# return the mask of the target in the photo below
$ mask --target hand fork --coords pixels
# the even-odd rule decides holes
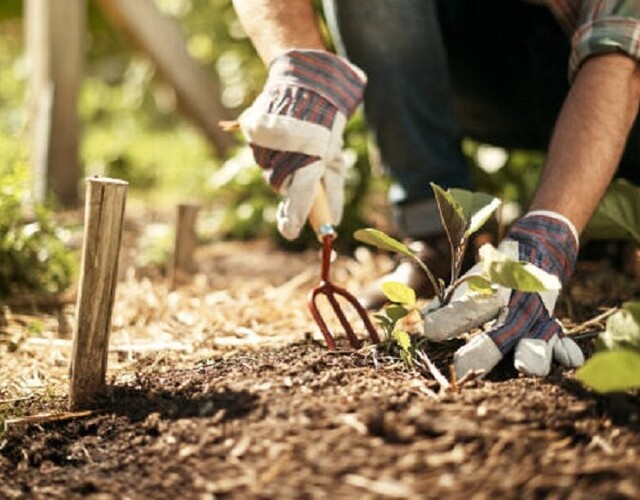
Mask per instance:
[[[333,241],[337,234],[335,230],[323,185],[318,183],[318,192],[310,213],[309,220],[323,246],[322,253],[321,282],[309,292],[308,305],[314,319],[321,331],[330,350],[334,351],[336,347],[335,341],[317,307],[317,300],[320,295],[326,296],[348,337],[350,344],[356,349],[361,346],[361,342],[355,334],[337,300],[336,295],[343,297],[356,309],[366,328],[372,341],[377,344],[381,341],[365,310],[354,296],[344,289],[330,282],[330,265],[333,245]],[[239,123],[235,121],[220,121],[219,126],[225,131],[229,132],[239,129]]]
[[[337,234],[333,224],[330,211],[326,197],[324,186],[320,183],[318,187],[318,192],[310,213],[309,220],[322,244],[321,282],[311,290],[308,299],[308,305],[315,322],[319,327],[324,337],[329,350],[334,351],[336,347],[335,340],[330,331],[317,306],[319,296],[325,296],[345,331],[352,347],[356,349],[361,347],[362,343],[355,333],[348,321],[336,297],[341,296],[354,307],[361,319],[373,343],[380,343],[379,337],[366,311],[354,296],[344,289],[332,283],[330,279],[330,266],[334,240]]]

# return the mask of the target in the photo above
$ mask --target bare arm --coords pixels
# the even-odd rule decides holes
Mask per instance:
[[[234,0],[233,3],[239,19],[263,61],[267,64],[275,57],[286,50],[294,48],[313,49],[326,49],[314,15],[311,0]]]
[[[559,117],[551,142],[546,163],[539,186],[531,206],[531,210],[552,210],[565,216],[572,221],[580,234],[596,209],[614,174],[622,154],[630,130],[637,115],[640,99],[640,71],[638,63],[627,56],[612,54],[593,57],[587,60],[577,74]]]

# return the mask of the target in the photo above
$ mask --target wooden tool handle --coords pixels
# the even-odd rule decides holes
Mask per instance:
[[[329,206],[325,189],[323,184],[319,181],[316,197],[309,216],[309,221],[316,234],[321,235],[329,231],[334,233],[333,222]]]

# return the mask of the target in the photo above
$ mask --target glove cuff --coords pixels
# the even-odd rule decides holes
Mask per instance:
[[[270,167],[264,169],[264,177],[273,188],[277,191],[281,191],[285,184],[285,180],[296,171],[318,160],[319,156],[310,156],[302,153],[286,152],[260,147],[250,143],[256,163],[260,165],[267,165]]]
[[[579,235],[577,230],[572,222],[566,217],[556,212],[548,210],[535,210],[527,213],[524,217],[536,216],[538,215],[547,217],[553,219],[565,224],[571,232],[575,240],[576,247],[579,247]]]
[[[569,220],[557,213],[548,211],[532,211],[514,223],[506,235],[507,239],[515,240],[518,244],[519,254],[519,259],[529,262],[542,269],[557,276],[563,283],[567,281],[573,272],[578,252],[578,244],[577,231]]]
[[[278,56],[271,62],[266,87],[272,88],[284,85],[308,89],[324,98],[348,117],[362,101],[366,79],[366,75],[361,69],[347,61],[343,58],[326,51],[314,50],[302,50],[295,49],[286,52]]]

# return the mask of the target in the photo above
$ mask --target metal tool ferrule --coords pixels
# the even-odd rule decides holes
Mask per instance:
[[[332,236],[335,238],[337,234],[335,227],[332,224],[326,223],[320,225],[317,231],[317,235],[319,240],[321,240],[326,236]]]

